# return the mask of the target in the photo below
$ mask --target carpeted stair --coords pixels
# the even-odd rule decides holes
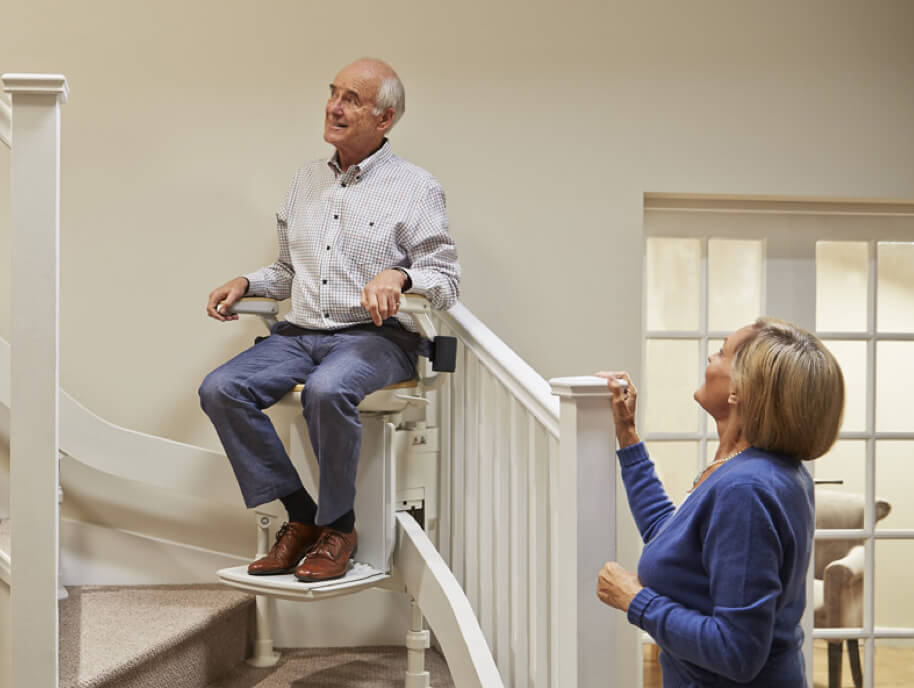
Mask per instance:
[[[189,585],[185,586],[92,586],[68,588],[69,598],[60,603],[60,688],[199,688],[220,677],[250,654],[253,635],[254,605],[252,596],[216,585]]]
[[[252,653],[254,630],[254,597],[220,585],[164,586],[96,586],[68,587],[69,598],[60,602],[60,688],[400,688],[404,684],[407,656],[405,647],[285,649],[277,666],[259,670],[242,661]],[[426,670],[430,672],[432,688],[454,688],[445,660],[434,649],[426,652]],[[10,521],[0,519],[0,551],[10,552]]]

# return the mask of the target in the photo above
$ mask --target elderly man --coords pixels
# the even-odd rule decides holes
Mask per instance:
[[[202,406],[217,430],[249,508],[280,498],[289,515],[268,555],[250,564],[250,575],[294,573],[300,580],[317,581],[343,576],[357,542],[354,511],[355,481],[362,427],[356,405],[370,392],[414,376],[419,339],[411,317],[398,313],[401,292],[423,293],[437,309],[449,308],[458,297],[459,268],[454,243],[449,234],[443,189],[434,176],[394,155],[386,135],[406,109],[404,89],[396,73],[380,60],[362,59],[342,69],[332,82],[325,110],[324,139],[336,149],[330,159],[311,162],[297,172],[277,213],[279,256],[273,264],[232,280],[211,292],[206,314],[222,322],[238,319],[230,307],[243,295],[291,298],[291,312],[268,336],[208,375],[199,389]],[[304,382],[303,411],[320,470],[318,503],[308,494],[264,411],[296,385]]]

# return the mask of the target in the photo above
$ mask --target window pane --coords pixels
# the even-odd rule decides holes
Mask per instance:
[[[889,509],[888,514],[881,520],[877,520],[877,528],[893,528],[914,529],[914,501],[910,497],[914,488],[914,476],[911,472],[912,460],[914,456],[914,440],[878,440],[876,444],[876,499],[885,502],[881,509]],[[914,558],[914,542],[911,542],[911,554]],[[877,505],[877,519],[879,516],[881,505]]]
[[[665,340],[649,339],[647,343],[646,368],[647,372],[645,426],[645,432],[697,432],[697,406],[692,396],[697,386],[698,340]]]
[[[815,461],[815,476],[817,480],[840,480],[844,483],[840,485],[822,485],[819,489],[832,490],[860,494],[864,494],[865,482],[866,443],[862,440],[839,440],[825,455]]]
[[[911,585],[911,560],[914,553],[914,542],[906,540],[875,540],[875,626],[910,627],[914,612],[914,589]]]
[[[886,243],[878,243],[877,252],[877,329],[882,332],[914,332],[914,309],[912,305],[914,298],[914,243]]]
[[[733,331],[753,322],[761,313],[762,242],[757,240],[738,240],[710,239],[708,243],[709,300],[708,307],[708,328],[713,331]]]
[[[699,329],[700,261],[701,248],[699,239],[659,238],[647,238],[647,330],[684,330],[693,331]]]
[[[912,414],[912,390],[914,390],[914,342],[902,341],[879,341],[876,345],[876,431],[914,431],[914,414]]]
[[[698,442],[692,441],[653,441],[648,443],[648,449],[656,467],[657,472],[671,500],[677,505],[682,502],[698,470],[697,458]]]
[[[867,331],[868,246],[866,242],[820,241],[816,245],[816,328],[821,331],[841,331],[850,332]]]
[[[845,384],[845,405],[842,431],[865,431],[866,425],[866,342],[858,341],[849,341],[829,340],[824,343],[837,359],[843,373]]]

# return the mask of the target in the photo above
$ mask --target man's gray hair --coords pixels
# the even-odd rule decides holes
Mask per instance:
[[[401,81],[397,76],[389,76],[383,80],[379,88],[375,107],[373,111],[375,115],[380,115],[390,107],[394,110],[393,124],[395,125],[405,112],[405,90]]]

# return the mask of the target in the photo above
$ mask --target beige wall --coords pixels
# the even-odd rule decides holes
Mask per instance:
[[[197,406],[196,387],[206,371],[251,341],[257,324],[220,325],[202,315],[206,294],[221,281],[273,259],[273,212],[298,164],[328,151],[320,136],[325,86],[340,65],[362,54],[384,56],[398,69],[408,88],[408,113],[392,136],[397,152],[438,174],[448,191],[452,226],[464,268],[463,301],[543,375],[580,374],[607,367],[640,367],[643,191],[845,197],[914,198],[914,40],[914,4],[907,2],[568,2],[411,2],[324,4],[300,2],[49,2],[45,0],[10,0],[3,5],[0,27],[0,71],[59,71],[68,75],[73,95],[64,109],[61,344],[63,384],[76,398],[113,423],[216,448],[217,439]],[[118,507],[147,500],[109,494],[113,510],[84,506],[86,519],[131,518]],[[8,153],[0,147],[0,218],[8,217]],[[0,336],[9,336],[9,292],[0,287]],[[0,221],[0,255],[9,256],[9,222]],[[9,275],[8,259],[0,262],[0,274]]]

